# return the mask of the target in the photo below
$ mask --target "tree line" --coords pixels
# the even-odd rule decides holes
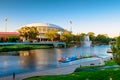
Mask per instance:
[[[49,31],[44,34],[44,36],[45,36],[47,37],[49,41],[63,41],[69,44],[80,44],[80,41],[82,41],[85,35],[88,35],[93,44],[107,44],[111,41],[115,41],[115,38],[111,38],[109,37],[105,34],[98,34],[96,37],[94,32],[89,32],[86,34],[87,33],[73,34],[71,32],[67,30],[61,31],[60,32],[53,29]],[[36,38],[36,40],[40,37],[39,33],[40,34],[38,30],[37,31],[37,27],[32,27],[24,26],[26,27],[22,27],[17,30],[20,34],[20,36],[18,37],[9,37],[8,36],[7,41],[11,41],[20,40],[22,36],[22,40],[24,38],[26,40],[35,40]]]

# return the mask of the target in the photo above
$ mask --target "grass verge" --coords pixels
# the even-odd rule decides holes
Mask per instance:
[[[53,48],[51,46],[43,45],[33,45],[29,44],[31,45],[19,44],[17,45],[10,45],[4,46],[0,46],[0,52],[10,51],[14,51],[25,50],[38,49],[44,49]]]
[[[120,72],[120,67],[116,68],[103,69],[99,70],[87,71],[88,72],[84,71],[80,72],[75,72],[71,74],[65,75],[59,75],[45,76],[37,76],[24,79],[22,80],[110,80],[111,77],[112,79],[113,80],[120,80],[120,76],[119,78]],[[113,61],[115,60],[110,60],[112,61],[107,61],[105,65],[106,66],[116,65],[117,64]],[[91,66],[93,67],[89,66],[85,67],[87,66],[81,68],[83,68],[83,69],[88,68],[99,67],[97,66]]]
[[[120,76],[119,78],[120,72],[120,68],[116,69],[115,67],[115,69],[111,69],[99,70],[94,71],[82,72],[75,72],[71,74],[65,75],[59,75],[53,76],[55,75],[51,76],[38,76],[25,79],[23,80],[110,80],[110,78],[111,76],[113,80],[120,80]]]

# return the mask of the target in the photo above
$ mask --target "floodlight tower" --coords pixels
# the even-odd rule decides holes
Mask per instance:
[[[70,31],[72,34],[72,21],[70,20],[69,24],[70,22]]]
[[[5,32],[7,32],[7,26],[8,18],[6,18],[4,19],[5,25]]]

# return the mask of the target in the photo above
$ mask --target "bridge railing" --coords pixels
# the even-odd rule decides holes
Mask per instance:
[[[23,44],[47,44],[60,45],[64,45],[66,48],[66,43],[64,42],[52,42],[48,41],[50,42],[47,41],[45,42],[1,42],[0,44],[1,46],[8,45]]]

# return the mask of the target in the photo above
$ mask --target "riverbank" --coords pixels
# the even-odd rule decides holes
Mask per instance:
[[[80,65],[78,64],[74,65],[72,65],[64,67],[60,67],[52,69],[40,71],[32,72],[28,73],[16,74],[15,79],[16,80],[23,80],[24,78],[28,78],[29,77],[43,75],[43,76],[48,75],[54,75],[67,74],[71,73]],[[11,76],[0,77],[0,80],[13,80],[12,76],[13,78],[12,74]],[[34,79],[33,78],[33,80],[34,80]]]
[[[70,73],[72,74],[63,75],[59,75],[45,76],[39,76],[23,79],[24,80],[40,80],[38,79],[43,80],[120,80],[120,77],[117,75],[120,75],[120,67],[118,66],[119,67],[115,67],[113,66],[117,64],[113,61],[107,61],[107,62],[104,66],[103,68],[100,68],[96,70],[89,70],[91,69],[101,67],[99,66],[91,66],[83,67],[85,66],[81,67],[77,67],[80,69],[81,69],[80,71],[76,72]],[[86,71],[85,69],[89,69],[88,68],[90,69]],[[83,70],[82,72],[81,70]],[[108,66],[110,67],[107,67]]]
[[[79,65],[83,66],[87,66],[91,64],[91,63],[95,63],[93,64],[97,65],[101,62],[99,62],[99,58],[84,58],[86,59],[82,59],[74,61],[67,63],[58,63],[57,67],[55,68],[54,68],[43,70],[32,72],[24,73],[20,74],[16,74],[16,76],[17,80],[20,79],[18,80],[22,80],[22,79],[34,76],[47,75],[55,75],[68,74],[73,73],[77,67],[81,66]],[[1,79],[8,80],[12,79],[11,78],[11,76],[7,76],[9,77],[1,77]]]
[[[22,79],[27,80],[40,80],[38,79],[43,80],[56,80],[56,79],[58,76],[58,80],[72,80],[71,74],[75,74],[76,75],[77,73],[80,74],[79,77],[82,77],[80,76],[82,74],[87,74],[83,72],[85,71],[79,72],[74,72],[78,66],[78,68],[81,68],[85,69],[86,67],[86,69],[91,67],[92,68],[94,67],[92,66],[93,67],[89,66],[85,67],[87,66],[83,66],[81,67],[80,64],[74,64],[72,65],[61,67],[56,68],[52,69],[45,70],[33,72],[28,73],[16,74],[15,79],[16,80],[24,80]],[[10,76],[0,77],[0,80],[12,80],[12,75]],[[111,62],[110,62],[106,65],[104,66],[110,66],[115,65],[113,61],[111,65]],[[77,80],[79,79],[76,79],[76,77],[75,75],[75,80]],[[81,78],[80,78],[82,80],[86,80]],[[33,78],[28,78],[28,77],[32,77]],[[86,75],[83,77],[88,76]],[[93,66],[95,67],[97,67],[97,66]],[[102,71],[104,69],[103,67]],[[118,68],[113,68],[116,69]],[[91,78],[90,80],[92,80]],[[92,73],[93,75],[93,72]],[[36,77],[33,77],[34,76]]]
[[[15,45],[8,45],[0,46],[0,52],[14,51],[26,50],[39,49],[45,49],[54,48],[51,46],[46,45],[42,45],[28,44],[17,44]]]
[[[81,72],[75,72],[71,74],[65,75],[58,75],[54,76],[56,75],[50,76],[40,76],[24,79],[22,80],[120,80],[120,76],[119,78],[120,72],[120,68],[111,68],[111,69],[98,70],[90,71],[85,72],[87,71]],[[111,78],[113,79],[110,79]]]

